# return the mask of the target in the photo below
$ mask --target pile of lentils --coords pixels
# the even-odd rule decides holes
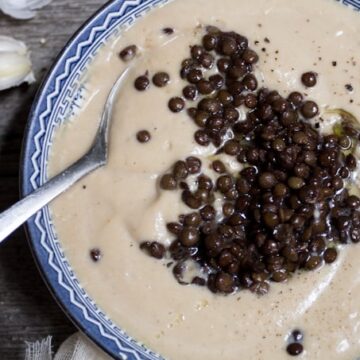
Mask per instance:
[[[180,75],[188,84],[184,87],[182,96],[171,98],[168,105],[172,112],[185,111],[186,104],[197,104],[186,108],[189,116],[199,128],[193,136],[198,144],[205,147],[214,144],[218,158],[211,165],[217,176],[215,181],[203,173],[201,160],[192,156],[177,161],[169,172],[160,178],[160,188],[166,191],[180,190],[182,200],[191,210],[166,226],[174,238],[168,249],[158,242],[144,241],[140,248],[157,259],[171,259],[173,272],[178,281],[184,285],[183,272],[187,261],[191,260],[197,263],[202,275],[194,276],[190,282],[200,286],[207,286],[213,293],[228,294],[244,288],[261,295],[268,293],[271,282],[285,282],[299,269],[315,270],[324,263],[334,263],[338,254],[338,244],[355,243],[360,242],[360,199],[344,188],[358,164],[353,154],[360,133],[351,122],[343,123],[341,133],[323,136],[317,129],[320,121],[318,105],[314,101],[308,100],[299,92],[292,92],[285,98],[276,91],[259,87],[254,68],[260,57],[249,46],[247,38],[234,32],[223,32],[214,27],[208,27],[201,45],[191,46],[191,56],[182,62]],[[239,174],[230,173],[220,158],[223,153],[236,159],[243,167]],[[303,86],[308,87],[316,86],[317,74],[310,72],[302,76]],[[214,200],[223,198],[221,214],[215,209]],[[192,191],[187,180],[196,178],[196,189]],[[239,106],[246,110],[246,120],[240,119]],[[205,75],[211,69],[211,76]]]

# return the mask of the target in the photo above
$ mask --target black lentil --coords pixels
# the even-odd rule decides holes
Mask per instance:
[[[181,180],[186,179],[188,175],[188,171],[186,163],[183,161],[178,161],[174,164],[173,171],[173,175],[176,180]]]
[[[303,74],[301,78],[302,83],[307,87],[313,87],[316,85],[317,81],[317,74],[313,72],[307,72]]]
[[[219,160],[215,160],[212,164],[212,169],[213,167],[214,171],[220,174],[224,173],[226,172],[226,168],[223,162]]]
[[[297,92],[292,92],[288,97],[288,101],[292,104],[294,108],[296,108],[300,107],[303,101],[303,95],[301,93]]]
[[[189,247],[193,246],[198,242],[199,238],[198,230],[195,227],[187,226],[188,227],[184,227],[179,236],[179,239],[182,244],[187,247]]]
[[[203,37],[203,41],[202,41],[204,48],[208,51],[214,50],[216,47],[218,42],[218,38],[216,35],[212,34],[207,34]]]
[[[184,87],[183,92],[184,98],[188,100],[196,100],[196,99],[198,95],[198,91],[196,86],[194,85],[188,85]]]
[[[350,84],[346,84],[345,87],[347,91],[352,92],[354,89],[352,85]]]
[[[119,55],[122,60],[126,62],[130,61],[131,60],[136,56],[137,50],[137,46],[135,45],[132,45],[125,47],[120,53]]]
[[[166,249],[147,241],[142,247],[152,256],[164,256],[168,253],[174,263],[174,276],[183,285],[184,260],[193,260],[209,274],[208,278],[192,279],[192,283],[206,285],[212,292],[228,294],[240,289],[247,289],[261,296],[269,291],[270,283],[290,281],[292,273],[300,269],[315,270],[324,263],[329,264],[336,260],[338,252],[335,246],[339,243],[360,243],[360,199],[345,188],[352,173],[357,168],[357,160],[353,154],[353,144],[360,139],[358,130],[349,122],[341,123],[341,134],[324,135],[318,132],[321,120],[318,105],[297,90],[282,98],[278,91],[265,88],[259,89],[253,66],[260,58],[250,47],[246,38],[233,32],[222,32],[219,28],[209,27],[201,43],[193,45],[190,50],[190,57],[181,62],[181,76],[187,83],[183,90],[184,99],[192,101],[201,96],[200,101],[187,110],[189,117],[198,128],[194,133],[195,142],[203,146],[213,145],[217,159],[211,163],[213,180],[202,172],[202,160],[193,156],[177,161],[170,172],[160,178],[160,188],[167,190],[180,189],[182,201],[193,211],[166,225],[174,240]],[[294,331],[287,351],[294,356],[302,352],[302,334]],[[223,162],[217,158],[224,154],[238,162],[243,169],[238,173],[228,172]],[[170,99],[169,108],[176,113],[185,108],[185,100],[179,97]],[[315,86],[318,74],[304,73],[301,80],[306,87]],[[207,78],[206,73],[216,62],[218,72]],[[244,105],[245,119],[241,119],[237,107]],[[218,202],[220,198],[223,202],[219,211]]]
[[[209,77],[209,81],[212,83],[214,90],[219,90],[224,84],[224,79],[221,75],[217,74],[216,74]]]
[[[295,342],[299,342],[303,340],[303,333],[299,330],[294,330],[291,335],[293,339]]]
[[[200,57],[203,53],[204,55],[205,50],[202,46],[198,45],[195,45],[191,47],[191,55],[194,60],[199,60]]]
[[[312,101],[307,101],[302,105],[301,110],[301,112],[303,116],[307,119],[309,119],[314,117],[318,114],[319,110],[318,107],[316,103]]]
[[[220,58],[217,62],[217,66],[220,73],[226,73],[229,68],[231,64],[230,60],[226,58]]]
[[[294,356],[300,355],[303,351],[303,345],[299,343],[292,343],[287,346],[287,351],[289,355]]]
[[[162,259],[164,256],[166,251],[165,246],[157,242],[152,242],[146,241],[148,242],[142,242],[140,245],[140,249],[141,249],[145,251],[151,256],[158,259]]]
[[[200,56],[199,61],[202,66],[203,67],[207,69],[211,69],[214,65],[215,60],[213,56],[210,54],[205,52]]]
[[[271,188],[275,186],[277,182],[276,178],[273,173],[268,172],[264,172],[264,173],[260,175],[259,180],[259,185],[263,188],[267,189]]]
[[[251,109],[254,109],[257,105],[258,101],[257,100],[257,96],[254,94],[250,93],[246,95],[244,99],[245,106]]]
[[[242,55],[242,59],[248,64],[254,64],[258,62],[259,58],[256,52],[250,49],[246,49]]]
[[[169,83],[170,79],[170,77],[168,73],[164,72],[159,72],[154,75],[152,80],[155,86],[159,87],[163,87],[167,85]]]
[[[174,33],[174,29],[169,27],[165,27],[167,28],[163,28],[162,30],[164,34],[168,35],[172,35]]]
[[[201,219],[200,214],[196,212],[194,212],[187,214],[184,218],[184,224],[190,226],[196,226],[200,225],[201,221]]]
[[[186,165],[190,174],[196,174],[200,172],[202,163],[200,159],[196,157],[191,156],[186,159]]]
[[[160,187],[165,190],[175,190],[177,187],[177,182],[174,176],[170,174],[164,174],[160,181]]]
[[[149,78],[145,75],[137,77],[134,83],[135,88],[139,91],[143,91],[145,90],[149,87],[150,83],[150,82]]]
[[[221,292],[225,293],[229,293],[233,292],[234,288],[234,279],[230,274],[223,272],[222,272],[218,274],[216,278],[216,288]]]
[[[149,131],[145,130],[141,130],[136,134],[137,140],[141,143],[145,143],[151,140],[151,135]]]
[[[330,264],[331,263],[332,263],[336,260],[337,256],[337,250],[334,248],[329,248],[327,249],[326,249],[323,256],[326,263]]]
[[[206,95],[210,94],[215,90],[212,82],[204,79],[201,79],[196,85],[198,90],[200,93],[201,94]]]
[[[174,222],[170,223],[168,223],[167,226],[168,231],[175,235],[179,235],[181,232],[183,228],[183,226],[181,224]]]
[[[168,104],[169,108],[172,112],[177,113],[183,110],[185,106],[185,102],[182,98],[178,97],[173,97],[175,98],[170,99]]]
[[[90,255],[91,259],[95,262],[97,262],[102,258],[102,254],[100,249],[96,248],[94,248],[90,250]]]
[[[187,75],[187,79],[190,83],[195,84],[199,82],[203,77],[202,71],[198,69],[191,69]]]

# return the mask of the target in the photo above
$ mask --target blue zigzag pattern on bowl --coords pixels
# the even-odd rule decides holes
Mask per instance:
[[[40,97],[32,116],[36,126],[29,131],[32,138],[26,158],[31,159],[30,164],[23,164],[28,170],[28,176],[24,178],[25,194],[35,189],[46,181],[46,166],[53,134],[58,124],[63,122],[78,107],[77,102],[81,97],[81,93],[84,89],[81,83],[81,76],[84,72],[96,53],[109,37],[121,32],[121,26],[129,26],[138,18],[156,6],[169,0],[114,0],[101,11],[76,37],[57,63],[44,87],[47,92]],[[56,295],[84,331],[96,342],[112,355],[120,359],[137,360],[143,359],[158,360],[160,356],[152,352],[134,340],[112,322],[87,294],[78,281],[62,250],[54,229],[48,207],[44,208],[29,223],[29,229],[33,243],[33,248]],[[360,10],[360,0],[337,0],[345,4]],[[37,245],[38,238],[41,244]]]
[[[341,2],[345,4],[345,5],[349,5],[353,7],[355,9],[359,11],[360,11],[360,0],[338,0]]]

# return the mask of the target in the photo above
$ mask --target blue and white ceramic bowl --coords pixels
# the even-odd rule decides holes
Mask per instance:
[[[129,25],[156,6],[165,3],[170,0],[113,0],[106,5],[83,26],[68,44],[57,60],[50,73],[39,92],[31,112],[23,151],[22,172],[22,192],[24,196],[41,186],[46,180],[46,168],[54,130],[58,124],[64,121],[78,106],[82,87],[81,76],[99,49],[111,35],[119,34],[124,25]],[[27,228],[32,249],[40,269],[46,280],[52,292],[64,310],[81,330],[110,355],[117,359],[139,360],[144,359],[161,359],[161,357],[147,349],[130,337],[105,314],[88,295],[82,287],[71,268],[61,248],[60,242],[56,236],[48,208],[46,207],[28,221]],[[360,11],[360,0],[342,0],[344,4],[351,5]]]

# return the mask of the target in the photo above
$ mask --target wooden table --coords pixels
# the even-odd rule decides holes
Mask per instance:
[[[42,78],[58,53],[77,28],[106,1],[102,0],[54,0],[51,4],[40,10],[34,19],[27,21],[14,20],[0,14],[0,35],[9,35],[26,42],[30,49],[37,82],[31,85],[0,92],[0,210],[5,209],[18,199],[19,169],[19,159],[24,129],[32,100]],[[77,330],[62,312],[49,293],[34,263],[23,229],[19,229],[5,243],[0,246],[0,360],[24,359],[25,341],[33,341],[51,335],[53,336],[55,348],[69,335]]]

